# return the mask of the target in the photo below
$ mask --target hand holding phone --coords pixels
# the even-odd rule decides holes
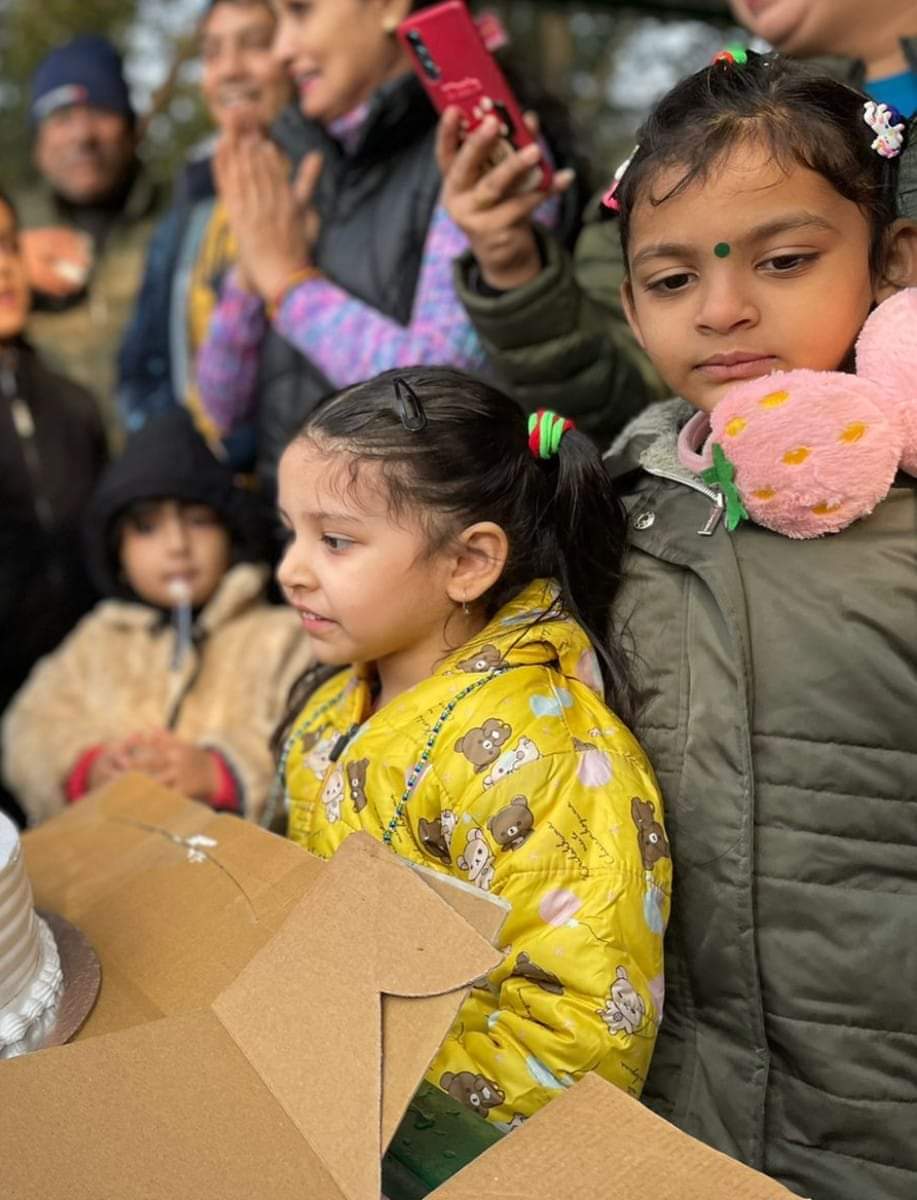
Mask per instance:
[[[492,167],[510,158],[514,152],[538,145],[502,72],[488,50],[463,0],[447,0],[443,3],[412,14],[398,26],[398,36],[410,57],[419,79],[439,113],[453,106],[460,111],[459,128],[463,136],[473,133],[489,118],[495,121],[500,136],[493,138]],[[520,181],[519,190],[550,189],[553,175],[551,167],[540,152],[528,151],[532,158],[528,171]]]

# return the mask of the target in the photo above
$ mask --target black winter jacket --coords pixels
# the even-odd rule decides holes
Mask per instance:
[[[86,390],[50,370],[31,346],[22,340],[0,356],[0,635],[0,713],[40,657],[52,650],[95,600],[84,566],[79,532],[81,516],[106,458],[105,436],[95,402]]]
[[[409,323],[427,234],[441,184],[433,150],[436,115],[414,75],[404,75],[381,88],[375,95],[356,144],[345,151],[319,123],[305,119],[295,106],[285,110],[272,133],[296,168],[308,152],[317,151],[323,155],[323,168],[315,201],[321,220],[321,232],[313,254],[320,270],[350,294],[401,324]],[[263,345],[259,382],[259,420],[258,443],[259,475],[272,490],[277,460],[289,439],[319,401],[335,390],[323,373],[271,328]]]

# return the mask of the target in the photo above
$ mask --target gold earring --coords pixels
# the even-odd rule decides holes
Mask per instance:
[[[469,614],[469,610],[467,600],[463,600],[462,605],[463,613],[466,618]]]

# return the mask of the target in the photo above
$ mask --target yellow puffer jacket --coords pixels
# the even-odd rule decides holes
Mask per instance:
[[[597,660],[583,629],[568,617],[550,617],[532,626],[553,598],[553,587],[536,581],[498,614],[480,636],[444,661],[434,675],[372,715],[369,679],[355,668],[335,675],[312,696],[287,741],[285,772],[290,836],[320,857],[330,858],[348,835],[360,829],[390,843],[406,859],[462,879],[510,903],[503,933],[506,961],[472,991],[427,1075],[434,1083],[501,1125],[517,1124],[590,1069],[639,1096],[663,1009],[662,940],[670,903],[671,865],[656,782],[642,749],[596,694],[601,688]]]

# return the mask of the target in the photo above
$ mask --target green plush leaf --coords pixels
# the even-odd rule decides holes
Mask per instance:
[[[713,466],[702,472],[702,478],[708,485],[718,488],[724,498],[726,515],[726,527],[729,532],[734,531],[743,520],[750,520],[749,515],[742,501],[741,495],[735,483],[735,470],[719,443],[714,443],[712,448]]]

